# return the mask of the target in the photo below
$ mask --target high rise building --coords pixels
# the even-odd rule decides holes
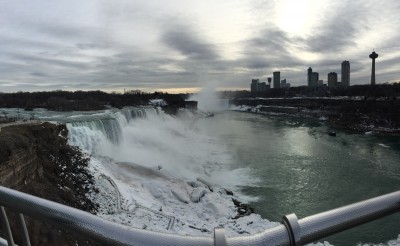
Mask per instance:
[[[286,79],[282,79],[284,80],[281,80],[280,88],[290,88],[290,84],[289,82],[288,84]]]
[[[252,79],[251,88],[251,93],[254,93],[258,91],[258,89],[259,79]]]
[[[341,69],[341,79],[343,87],[349,87],[350,85],[350,65],[349,61],[346,61],[346,60],[342,62]]]
[[[273,82],[274,88],[280,88],[280,71],[277,71],[273,72]]]
[[[308,81],[307,85],[310,87],[316,87],[318,84],[319,78],[319,74],[317,72],[313,72],[311,67],[309,67],[307,74]]]
[[[336,87],[337,85],[337,73],[335,72],[330,72],[328,75],[328,87]]]
[[[262,82],[258,84],[258,92],[263,92],[267,91],[268,87],[266,84],[266,82]]]
[[[310,66],[307,71],[307,86],[310,87],[311,87],[311,79],[312,69]]]
[[[264,92],[268,90],[269,88],[270,90],[270,85],[267,85],[266,82],[260,82],[259,79],[252,79],[251,86],[251,93]]]

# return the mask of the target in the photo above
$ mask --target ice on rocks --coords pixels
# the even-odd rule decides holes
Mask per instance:
[[[173,189],[172,191],[171,189],[172,194],[180,201],[187,204],[189,203],[189,198],[187,192],[185,192],[181,190],[177,189]]]
[[[198,187],[194,188],[190,196],[190,200],[195,203],[198,203],[202,197],[206,194],[207,190],[203,187]]]

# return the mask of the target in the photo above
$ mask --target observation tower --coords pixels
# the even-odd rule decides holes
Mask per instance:
[[[371,85],[375,85],[375,60],[378,56],[378,54],[373,51],[369,56],[369,58],[373,59],[372,60],[372,64],[371,79]]]

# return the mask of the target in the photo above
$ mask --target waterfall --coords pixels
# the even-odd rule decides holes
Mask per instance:
[[[116,144],[120,143],[123,136],[122,129],[135,119],[142,119],[146,118],[155,119],[161,119],[163,116],[163,111],[159,108],[153,108],[145,107],[141,108],[135,107],[126,107],[120,110],[108,110],[103,113],[91,115],[77,116],[62,119],[61,121],[66,122],[70,135],[70,144],[80,147],[83,150],[91,152],[95,152],[98,144],[99,143],[106,141]]]

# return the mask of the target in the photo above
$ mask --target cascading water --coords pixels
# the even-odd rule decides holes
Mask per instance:
[[[123,136],[122,129],[128,125],[133,120],[138,118],[153,117],[158,117],[163,112],[158,109],[152,108],[136,108],[128,107],[118,111],[107,111],[103,114],[99,114],[89,117],[83,117],[65,118],[61,120],[68,122],[67,127],[70,133],[69,136],[70,144],[77,146],[84,150],[94,154],[97,149],[98,145],[105,142],[109,142],[113,144],[119,144]]]
[[[70,144],[77,146],[95,156],[107,157],[120,162],[131,162],[151,168],[161,167],[182,179],[189,180],[200,177],[215,181],[219,180],[218,175],[222,172],[228,172],[227,167],[232,160],[228,152],[216,139],[195,132],[195,122],[199,119],[189,113],[183,114],[182,118],[178,119],[164,114],[159,108],[125,108],[119,111],[109,111],[97,119],[93,119],[89,121],[80,121],[76,120],[67,124],[70,133],[69,138]]]
[[[181,117],[176,118],[163,113],[160,108],[125,108],[120,110],[109,110],[92,117],[86,116],[82,118],[76,116],[74,120],[68,120],[69,140],[70,144],[77,146],[91,155],[90,169],[98,179],[100,194],[93,194],[95,201],[104,205],[104,210],[100,209],[99,215],[107,219],[137,227],[142,224],[152,230],[161,231],[167,228],[181,234],[195,234],[211,233],[215,226],[233,224],[233,219],[237,214],[237,209],[232,200],[233,196],[228,194],[222,187],[233,190],[243,184],[249,185],[258,182],[249,176],[249,169],[235,169],[231,168],[232,156],[225,144],[213,136],[209,136],[197,128],[199,123],[210,119],[200,117],[188,112],[181,112]],[[114,190],[101,178],[105,175],[114,181],[122,196],[124,211],[131,207],[145,208],[142,213],[135,210],[135,216],[131,217],[123,213],[109,213],[109,207],[116,199]],[[242,221],[234,220],[249,232],[256,232],[274,225],[263,219],[258,215],[253,214]],[[238,226],[227,227],[228,233],[235,235],[239,232]],[[149,211],[162,211],[166,216],[158,218],[159,214],[149,214]],[[165,225],[171,223],[170,218],[177,218],[173,228]],[[131,218],[130,222],[126,221],[127,216]],[[167,223],[164,218],[169,218]]]

